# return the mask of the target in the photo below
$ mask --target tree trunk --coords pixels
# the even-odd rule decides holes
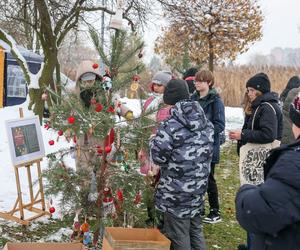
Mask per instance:
[[[209,69],[212,73],[214,70],[214,56],[213,45],[211,40],[209,40]]]

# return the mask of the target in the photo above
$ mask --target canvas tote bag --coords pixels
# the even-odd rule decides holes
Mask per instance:
[[[241,185],[246,184],[258,185],[264,182],[264,175],[263,164],[268,155],[269,151],[272,149],[280,146],[280,141],[274,140],[273,142],[264,144],[252,143],[247,143],[240,148],[239,169],[240,177],[240,181]],[[256,110],[253,117],[252,124],[252,131],[254,127],[254,122],[257,111],[260,106]],[[266,104],[270,106],[276,114],[274,107],[268,102],[265,102],[261,104]]]

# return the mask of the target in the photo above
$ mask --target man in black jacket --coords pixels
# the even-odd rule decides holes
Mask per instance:
[[[292,129],[296,140],[295,142],[272,150],[264,166],[265,183],[257,186],[247,184],[242,186],[239,190],[236,197],[236,217],[242,227],[249,232],[254,234],[253,242],[251,242],[251,250],[262,250],[266,249],[271,250],[293,250],[300,249],[300,155],[300,102],[299,93],[291,105],[289,116],[293,124]]]

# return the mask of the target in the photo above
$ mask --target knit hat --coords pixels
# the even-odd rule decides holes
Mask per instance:
[[[296,126],[300,128],[300,96],[299,98],[300,94],[299,92],[298,94],[295,98],[293,102],[292,104],[291,102],[289,113],[289,118],[291,119],[292,123],[296,125]]]
[[[152,79],[152,85],[153,83],[161,85],[166,86],[168,82],[172,79],[172,73],[167,71],[158,71],[154,76]]]
[[[268,77],[265,73],[258,73],[249,79],[246,84],[246,87],[251,87],[263,93],[271,92],[270,91],[270,81]]]
[[[183,77],[183,79],[186,80],[186,78],[193,76],[195,76],[198,71],[198,69],[194,67],[192,67],[188,69],[184,72]]]
[[[173,79],[169,81],[165,89],[163,96],[164,103],[170,105],[174,105],[178,102],[185,99],[189,99],[189,94],[188,87],[186,81],[178,79]]]

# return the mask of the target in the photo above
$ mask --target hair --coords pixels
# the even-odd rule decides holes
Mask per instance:
[[[207,82],[209,84],[209,88],[212,88],[214,84],[214,77],[212,72],[208,70],[200,70],[202,71],[198,71],[195,76],[195,81],[198,82]]]
[[[248,96],[247,92],[245,92],[241,105],[242,105],[244,112],[246,115],[250,115],[252,114],[252,110],[251,103]]]

